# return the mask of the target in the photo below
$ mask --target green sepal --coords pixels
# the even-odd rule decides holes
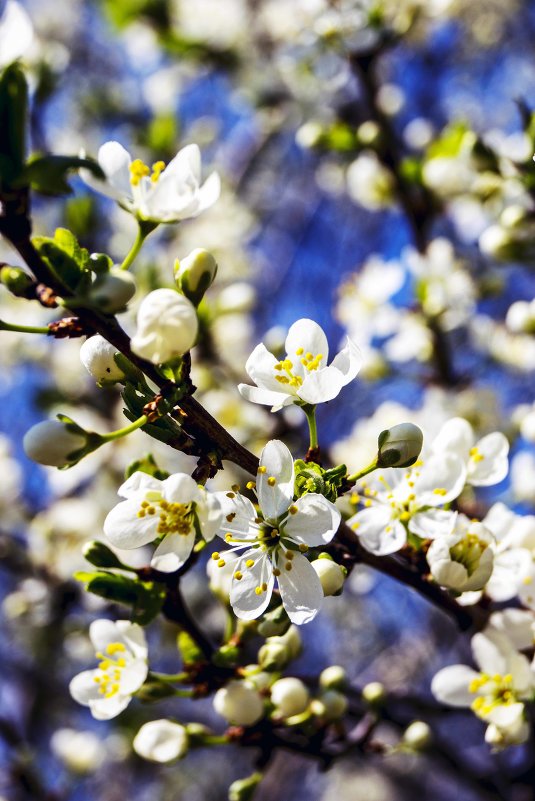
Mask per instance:
[[[262,636],[267,637],[276,636],[280,636],[286,633],[290,626],[291,622],[282,604],[271,611],[265,614],[258,625],[258,633]]]
[[[251,801],[253,798],[257,788],[263,778],[263,774],[259,772],[255,772],[249,776],[241,779],[235,780],[229,787],[228,801]]]
[[[177,646],[184,665],[194,665],[207,661],[202,651],[190,635],[186,631],[181,631],[177,636]]]
[[[136,697],[142,701],[147,703],[156,702],[171,697],[176,694],[174,688],[168,683],[149,673],[147,679],[140,689],[140,690],[136,692]]]
[[[295,496],[300,497],[308,493],[318,493],[322,495],[332,502],[336,501],[339,493],[338,491],[342,486],[348,470],[344,464],[326,470],[319,465],[313,462],[308,462],[298,459],[295,463]]]
[[[241,652],[240,649],[236,645],[224,644],[214,654],[212,658],[213,664],[219,667],[234,667],[238,664]]]
[[[0,77],[0,191],[19,183],[25,163],[27,136],[28,106],[28,87],[25,75],[19,64],[13,63],[4,70]]]
[[[113,265],[113,260],[107,254],[101,253],[91,253],[89,261],[89,266],[94,273],[98,275],[107,273]]]
[[[125,480],[127,479],[136,472],[143,472],[159,480],[165,480],[169,475],[169,473],[159,468],[152,454],[149,453],[144,456],[130,463],[125,472]]]
[[[104,180],[105,176],[97,162],[91,159],[72,156],[50,155],[32,157],[22,172],[21,180],[25,185],[29,185],[36,191],[42,194],[52,196],[71,195],[73,191],[67,180],[67,176],[71,172],[82,168],[90,171],[96,178]]]

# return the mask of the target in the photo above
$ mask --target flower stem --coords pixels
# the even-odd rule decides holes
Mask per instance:
[[[139,253],[145,240],[153,229],[146,230],[148,229],[139,222],[136,238],[129,252],[121,264],[121,269],[126,270],[130,267]]]
[[[307,418],[308,425],[309,429],[309,448],[310,450],[318,448],[317,426],[316,422],[315,405],[310,405],[306,406],[303,406],[303,409]]]
[[[346,477],[346,482],[353,484],[366,475],[374,471],[378,467],[377,460],[374,460],[371,464],[364,468],[360,471]]]
[[[17,325],[8,323],[0,319],[0,330],[32,334],[50,334],[50,329],[47,327],[37,327]]]
[[[121,438],[140,428],[148,422],[148,416],[143,415],[129,425],[115,431],[101,435],[102,442],[110,442]]]
[[[184,683],[189,682],[191,678],[188,673],[184,672],[179,673],[175,674],[168,674],[151,671],[151,676],[161,681],[172,683]]]

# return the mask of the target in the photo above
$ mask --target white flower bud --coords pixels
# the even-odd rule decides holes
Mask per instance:
[[[273,680],[273,674],[260,670],[259,665],[255,664],[252,664],[245,667],[243,671],[244,675],[249,683],[250,683],[259,691],[267,689],[271,684]]]
[[[432,732],[428,724],[422,721],[415,721],[408,726],[403,735],[403,743],[414,750],[421,750],[427,747],[432,742]]]
[[[142,358],[149,360],[154,364],[161,364],[181,356],[192,347],[197,337],[198,323],[195,307],[186,297],[173,290],[163,288],[155,290],[145,297],[138,310],[137,331],[131,342],[132,351]]]
[[[264,716],[264,703],[257,690],[248,682],[236,680],[230,682],[216,692],[213,701],[214,710],[233,725],[244,726],[252,726]]]
[[[118,267],[113,267],[108,271],[98,275],[91,286],[88,293],[88,298],[91,303],[107,313],[114,313],[124,309],[129,301],[134,295],[136,291],[136,286],[135,281],[132,275],[126,271]]]
[[[80,351],[80,358],[83,365],[93,378],[100,384],[114,383],[124,378],[124,373],[116,364],[114,357],[117,352],[116,348],[100,335],[96,335],[87,339],[82,345]]]
[[[334,689],[341,690],[347,686],[347,675],[345,670],[342,666],[333,665],[322,671],[319,677],[319,685],[324,689]]]
[[[290,662],[291,658],[290,650],[281,637],[270,637],[259,650],[258,655],[258,661],[261,667],[265,670],[277,671],[281,670]]]
[[[68,769],[74,773],[85,774],[94,772],[103,762],[105,758],[105,749],[99,738],[90,731],[78,731],[71,729],[63,728],[56,731],[52,736],[50,744],[52,752],[61,760]]]
[[[345,578],[344,574],[341,568],[337,563],[330,559],[323,558],[312,561],[311,564],[320,579],[324,595],[329,596],[333,595],[340,591],[343,586]]]
[[[176,260],[174,270],[175,281],[178,287],[189,300],[197,307],[206,291],[214,281],[217,271],[218,265],[213,255],[209,252],[203,249],[195,249],[188,256],[181,260]]]
[[[341,718],[347,710],[348,706],[348,700],[346,696],[335,690],[326,690],[319,698],[312,701],[311,708],[314,714],[326,720],[335,720]]]
[[[376,704],[382,702],[386,695],[384,685],[379,682],[371,682],[366,684],[362,690],[362,696],[365,701],[370,704]]]
[[[403,423],[394,426],[380,434],[378,440],[378,449],[377,464],[382,467],[407,467],[413,465],[420,454],[423,442],[423,433],[419,427],[411,423]]]
[[[274,683],[271,688],[271,699],[278,713],[285,717],[291,717],[302,713],[307,709],[309,702],[309,692],[305,684],[299,679],[292,677],[287,677],[279,680]]]
[[[75,433],[69,430],[64,423],[54,420],[47,420],[33,426],[25,435],[23,439],[23,445],[26,455],[32,460],[44,465],[59,467],[65,466],[69,461],[70,455],[86,446],[86,438],[81,434]]]
[[[188,736],[185,727],[166,719],[160,719],[146,723],[140,728],[133,741],[133,748],[138,755],[153,762],[164,763],[183,757],[188,752]]]

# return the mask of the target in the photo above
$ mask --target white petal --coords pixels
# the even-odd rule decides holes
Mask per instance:
[[[268,351],[263,343],[259,343],[254,349],[247,360],[245,367],[247,373],[253,381],[259,388],[269,390],[281,394],[288,394],[281,391],[284,385],[278,382],[275,377],[281,374],[275,370],[275,365],[279,363],[276,358]]]
[[[492,627],[505,634],[511,641],[516,649],[523,650],[531,647],[534,643],[534,632],[535,616],[532,611],[510,608],[492,614],[489,622]]]
[[[251,620],[260,616],[265,610],[269,604],[274,586],[274,580],[272,566],[269,558],[266,553],[258,549],[252,549],[245,552],[237,564],[237,571],[241,572],[242,576],[241,580],[234,579],[232,585],[230,596],[231,605],[237,617],[244,620]],[[262,587],[263,583],[267,585],[267,589],[259,594],[255,593],[256,587]],[[246,561],[252,560],[254,564],[250,567],[246,567]]]
[[[277,556],[277,564],[280,574],[277,579],[284,607],[290,619],[294,624],[301,625],[309,622],[315,617],[321,606],[324,596],[320,579],[308,560],[301,554],[294,552],[294,557],[291,562],[287,562],[280,550]]]
[[[406,544],[406,531],[403,525],[397,520],[391,520],[391,511],[388,507],[377,505],[358,512],[347,522],[356,532],[364,548],[377,555],[386,555],[397,551]]]
[[[517,595],[526,577],[530,574],[532,567],[532,558],[529,550],[521,548],[514,548],[495,555],[493,571],[486,588],[487,594],[495,601],[501,602],[509,600]]]
[[[21,4],[12,0],[8,0],[0,17],[0,67],[6,66],[25,54],[32,43],[34,36],[32,23],[28,14]]]
[[[216,532],[220,537],[225,538],[226,533],[229,532],[235,537],[240,539],[256,537],[258,530],[258,525],[254,523],[257,513],[251,501],[239,493],[231,492],[226,493],[222,492],[213,493],[220,506],[222,519],[221,522],[221,528]]]
[[[457,498],[464,486],[466,479],[466,466],[459,456],[447,452],[440,455],[436,454],[425,460],[421,468],[412,468],[413,479],[415,483],[413,491],[421,505],[441,506]]]
[[[523,718],[524,706],[522,703],[515,703],[511,704],[501,704],[495,707],[491,711],[484,715],[485,720],[489,721],[500,728],[506,729],[512,727],[514,729]]]
[[[310,352],[315,357],[322,353],[322,365],[327,365],[329,352],[327,338],[322,328],[315,321],[305,318],[295,322],[290,328],[287,335],[285,343],[285,348],[289,358],[292,362],[299,355],[297,352],[303,349],[305,353]]]
[[[120,497],[128,498],[136,493],[143,491],[161,491],[163,482],[141,471],[136,471],[120,486],[117,492]]]
[[[123,639],[127,646],[136,658],[144,659],[146,660],[148,652],[147,644],[144,630],[140,625],[127,620],[118,620],[115,624]]]
[[[480,440],[476,445],[478,452],[477,457],[471,456],[468,467],[468,482],[475,486],[487,486],[499,483],[506,477],[509,467],[508,459],[509,445],[507,438],[501,432],[493,432]]]
[[[130,663],[122,670],[120,678],[120,688],[119,693],[122,695],[131,695],[141,688],[148,674],[148,664],[143,660],[138,659]]]
[[[342,373],[344,380],[344,386],[354,379],[359,372],[363,363],[363,359],[361,349],[348,337],[346,346],[336,355],[331,364],[332,367],[338,370]]]
[[[156,549],[151,560],[151,567],[162,572],[169,573],[176,571],[186,562],[190,555],[195,542],[195,533],[192,529],[189,534],[185,535],[176,533],[167,534]]]
[[[138,495],[134,495],[114,507],[108,514],[104,522],[103,529],[105,534],[112,544],[121,549],[133,549],[148,544],[156,539],[159,520],[159,514],[138,517],[138,513],[141,509],[141,504],[144,500],[145,493]]]
[[[298,511],[294,514],[289,514],[283,528],[284,536],[299,544],[315,547],[329,543],[337,531],[340,524],[341,515],[336,507],[320,494],[310,493],[299,498],[294,505]]]
[[[332,366],[328,366],[323,369],[307,372],[302,385],[298,388],[297,393],[302,400],[308,403],[315,404],[329,401],[337,397],[342,388],[345,384],[344,377],[341,372]]]
[[[203,500],[197,504],[196,512],[203,536],[206,541],[211,541],[221,527],[223,520],[221,505],[215,494],[203,491]]]
[[[438,434],[432,443],[433,452],[439,456],[447,452],[452,452],[459,456],[464,461],[468,460],[469,452],[474,443],[474,436],[472,428],[469,422],[463,418],[456,417],[449,420],[443,425]]]
[[[203,496],[197,484],[192,477],[184,473],[179,473],[170,476],[163,482],[162,489],[163,494],[166,500],[172,503],[178,503],[186,505],[194,501],[198,502],[203,500]]]
[[[110,141],[101,146],[98,153],[98,162],[106,177],[105,181],[96,178],[87,169],[80,172],[82,178],[90,187],[118,201],[133,200],[130,169],[131,159],[130,155],[122,145],[115,141]]]
[[[145,759],[160,763],[168,762],[183,756],[188,746],[188,739],[186,729],[181,725],[165,719],[151,721],[143,725],[134,738],[133,747],[136,752]]]
[[[238,385],[238,390],[243,397],[250,402],[272,406],[272,411],[276,411],[294,400],[294,396],[288,394],[251,386],[242,383]]]
[[[433,539],[436,537],[442,537],[451,534],[455,526],[457,513],[444,510],[434,509],[428,509],[428,510],[414,514],[408,523],[409,531],[424,539]]]
[[[95,670],[88,670],[80,673],[73,677],[69,685],[69,691],[71,695],[76,702],[85,706],[88,706],[90,702],[100,699],[102,696],[99,692],[98,684],[93,679],[98,675],[99,671]]]
[[[293,501],[294,489],[294,465],[292,456],[288,448],[280,440],[271,440],[266,444],[261,453],[257,478],[257,492],[260,507],[266,520],[274,521],[286,512]]]
[[[484,633],[477,633],[472,639],[471,643],[473,656],[481,671],[490,675],[499,674],[504,675],[508,672],[507,665],[507,658],[513,649],[512,645],[503,634],[492,629],[487,628]]]
[[[441,702],[453,706],[466,707],[470,706],[476,696],[468,690],[471,682],[479,677],[479,673],[464,665],[453,665],[440,670],[434,677],[431,684],[431,690],[434,696]]]
[[[219,199],[221,191],[221,181],[219,175],[214,172],[209,176],[199,190],[198,195],[198,208],[195,216],[209,208]]]
[[[93,701],[89,704],[91,713],[96,720],[108,720],[114,718],[119,714],[127,707],[131,700],[131,695],[123,696],[118,693],[108,698],[101,697],[97,700]]]

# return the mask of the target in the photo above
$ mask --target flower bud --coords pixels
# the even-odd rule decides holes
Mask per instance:
[[[71,729],[63,728],[54,732],[50,742],[52,753],[61,760],[68,770],[78,774],[86,774],[94,772],[105,761],[105,747],[99,738],[90,731],[78,731]]]
[[[264,703],[257,690],[247,681],[229,681],[227,685],[219,689],[214,696],[213,703],[215,711],[227,720],[231,725],[246,726],[255,725],[264,715]]]
[[[279,680],[274,683],[271,688],[271,700],[275,707],[277,712],[284,717],[291,717],[302,713],[307,709],[310,699],[309,692],[305,684],[299,679],[292,677],[287,677]]]
[[[385,689],[383,684],[379,682],[371,682],[366,684],[362,690],[362,698],[368,703],[373,705],[381,703],[385,699],[386,695]]]
[[[403,743],[411,749],[417,751],[425,749],[432,742],[432,732],[428,724],[422,721],[415,721],[408,726],[403,735]]]
[[[235,781],[230,786],[228,796],[229,801],[251,801],[257,788],[263,777],[263,774],[256,772],[249,776]]]
[[[311,709],[315,715],[329,721],[336,720],[342,717],[348,709],[348,701],[346,696],[335,690],[329,690],[321,694],[320,698],[312,700]]]
[[[136,286],[135,281],[132,275],[118,267],[113,267],[107,272],[98,274],[91,286],[89,290],[87,298],[92,305],[96,306],[103,311],[107,313],[115,313],[124,309],[129,301],[134,295],[136,291]]]
[[[137,331],[131,342],[132,351],[142,358],[146,359],[154,364],[161,364],[180,357],[192,347],[197,337],[198,323],[195,307],[186,297],[173,290],[164,288],[155,290],[145,297],[138,310],[137,323]]]
[[[72,430],[74,426],[55,420],[47,420],[33,426],[25,435],[23,439],[23,447],[27,456],[31,459],[41,464],[58,467],[64,467],[69,465],[72,456],[86,446],[87,440],[82,429],[76,427],[78,431]]]
[[[242,670],[248,682],[254,686],[259,691],[267,689],[271,684],[273,680],[273,674],[261,670],[258,664],[252,664],[247,666]]]
[[[519,301],[515,301],[509,308],[506,315],[505,322],[508,329],[513,333],[526,333],[531,334],[535,333],[535,302]]]
[[[333,665],[322,671],[319,677],[319,683],[321,688],[326,689],[330,689],[343,690],[347,685],[347,674],[343,667],[335,665]]]
[[[124,568],[123,564],[112,550],[104,543],[100,541],[90,541],[83,546],[82,551],[84,558],[93,565],[100,568]]]
[[[85,368],[96,381],[100,385],[112,384],[124,378],[124,373],[118,366],[115,361],[116,348],[100,335],[95,335],[88,338],[82,345],[80,351],[80,359]]]
[[[258,661],[263,670],[270,671],[281,671],[291,660],[291,656],[288,648],[284,642],[278,637],[269,638],[260,649],[258,653]]]
[[[188,752],[188,736],[184,726],[165,719],[160,719],[146,723],[140,728],[133,741],[133,748],[138,755],[153,762],[164,763],[183,757]]]
[[[330,559],[320,558],[311,562],[312,566],[319,577],[322,587],[325,596],[333,595],[339,592],[342,588],[344,583],[345,577],[343,570],[337,563]]]
[[[204,249],[195,249],[188,256],[181,260],[176,259],[174,270],[175,281],[178,288],[194,305],[198,306],[207,290],[214,281],[217,271],[218,265],[212,254]]]
[[[270,612],[265,614],[262,621],[258,625],[258,632],[261,636],[266,637],[278,636],[283,634],[288,630],[290,623],[288,616],[282,604]]]
[[[0,281],[12,294],[18,297],[27,297],[28,293],[35,284],[35,282],[25,271],[20,268],[6,265],[0,269]]]
[[[381,432],[378,439],[378,447],[377,466],[382,467],[408,467],[414,464],[420,454],[423,442],[423,433],[419,427],[411,423],[403,423],[394,426],[390,429]]]

